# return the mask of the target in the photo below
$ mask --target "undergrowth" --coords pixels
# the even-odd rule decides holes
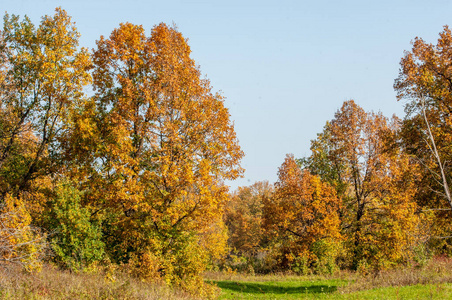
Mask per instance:
[[[40,273],[28,273],[17,267],[12,266],[0,269],[0,299],[129,299],[133,300],[156,299],[173,299],[177,300],[182,299],[196,299],[185,292],[178,289],[169,287],[163,284],[144,282],[127,274],[103,272],[92,273],[63,271],[56,268],[51,265],[45,265]]]

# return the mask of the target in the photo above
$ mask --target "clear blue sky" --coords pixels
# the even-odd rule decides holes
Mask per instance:
[[[246,155],[241,164],[246,169],[245,178],[229,183],[232,188],[262,180],[276,181],[278,168],[283,161],[286,153],[293,153],[297,158],[309,155],[310,140],[314,138],[345,100],[353,99],[366,110],[382,111],[388,117],[394,113],[403,118],[403,104],[396,101],[392,85],[398,74],[399,62],[404,50],[409,50],[414,37],[419,36],[430,42],[435,42],[443,25],[452,24],[452,1],[441,0],[381,1],[244,1],[229,0],[215,1],[148,1],[142,0],[104,1],[2,0],[2,9],[11,14],[27,15],[37,24],[43,15],[53,15],[55,7],[60,6],[73,18],[81,35],[81,45],[92,49],[100,35],[108,36],[122,21],[143,25],[149,33],[153,25],[163,22],[170,24],[174,22],[185,37],[189,39],[193,57],[200,66],[203,74],[210,79],[214,91],[223,91],[240,143]]]

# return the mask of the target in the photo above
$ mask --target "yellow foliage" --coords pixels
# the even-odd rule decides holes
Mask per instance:
[[[396,117],[391,122],[380,113],[367,113],[352,100],[344,102],[341,108],[337,111],[333,120],[327,123],[324,130],[312,144],[312,154],[309,167],[316,173],[335,186],[344,204],[342,212],[343,232],[346,237],[350,258],[355,269],[362,260],[379,269],[401,262],[414,241],[410,235],[418,223],[417,208],[414,199],[417,189],[415,182],[419,173],[417,165],[413,163],[412,159],[397,146],[396,140],[400,122]]]
[[[31,218],[24,204],[21,200],[10,195],[5,195],[4,202],[0,212],[0,261],[7,264],[12,263],[20,264],[28,271],[33,271],[40,270],[42,263],[42,259],[45,248],[45,238],[31,226]]]
[[[311,174],[307,171],[302,171],[291,154],[287,156],[278,173],[279,180],[275,184],[275,190],[271,197],[264,199],[264,225],[270,238],[277,247],[282,257],[280,264],[285,265],[302,264],[308,268],[314,264],[319,263],[320,259],[315,253],[317,242],[326,241],[332,245],[341,241],[339,209],[341,208],[341,202],[334,189],[328,184],[321,181],[319,177]],[[329,249],[322,259],[331,259],[334,266],[335,257]]]
[[[85,191],[83,203],[96,211],[96,218],[106,219],[105,233],[108,252],[117,262],[130,263],[137,268],[136,273],[144,278],[161,277],[168,282],[181,284],[182,268],[193,278],[198,278],[206,266],[208,258],[217,258],[226,252],[226,234],[222,220],[223,210],[228,198],[228,189],[223,180],[237,178],[243,172],[239,164],[243,154],[240,148],[222,96],[212,93],[209,81],[201,78],[201,72],[190,55],[190,49],[185,38],[177,30],[162,23],[153,28],[150,36],[146,36],[143,26],[124,23],[114,30],[108,38],[101,37],[93,54],[93,84],[96,94],[84,103],[70,121],[73,128],[65,139],[67,156],[71,156],[70,176]],[[188,239],[192,248],[180,245]],[[192,261],[192,268],[185,265],[185,261]],[[198,260],[192,259],[196,253]]]

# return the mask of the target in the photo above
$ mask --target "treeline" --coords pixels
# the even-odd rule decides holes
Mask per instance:
[[[452,204],[449,186],[451,181],[450,162],[452,158],[452,34],[446,26],[435,45],[429,44],[418,38],[414,40],[412,49],[402,58],[400,72],[394,84],[398,100],[405,101],[405,116],[403,120],[396,118],[388,119],[380,113],[366,112],[352,100],[346,101],[311,143],[311,156],[297,159],[288,154],[278,172],[278,181],[273,185],[263,182],[240,188],[233,194],[225,215],[225,221],[230,231],[229,244],[232,250],[228,259],[222,262],[225,268],[255,272],[292,271],[299,273],[330,273],[339,268],[372,272],[403,265],[421,265],[434,255],[451,255],[451,237]]]
[[[19,263],[30,269],[39,269],[40,258],[45,256],[61,267],[78,271],[106,264],[121,265],[134,275],[146,279],[163,281],[202,295],[207,292],[201,275],[211,261],[225,254],[228,236],[222,220],[224,206],[228,199],[228,189],[222,181],[234,179],[242,174],[239,162],[243,155],[237,141],[233,126],[221,95],[212,93],[209,81],[202,78],[198,67],[190,57],[190,49],[184,37],[177,30],[162,23],[153,28],[149,37],[143,27],[127,23],[121,24],[107,37],[101,36],[92,52],[78,46],[79,34],[67,13],[59,7],[53,16],[44,16],[37,27],[27,18],[6,15],[0,37],[0,198],[1,205],[0,254],[3,263]]]

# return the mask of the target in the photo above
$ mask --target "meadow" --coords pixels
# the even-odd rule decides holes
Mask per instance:
[[[291,274],[277,274],[257,275],[229,272],[206,272],[205,281],[216,286],[216,299],[223,299],[452,299],[452,260],[447,258],[435,258],[422,267],[407,267],[376,273],[363,274],[347,271],[342,271],[329,275],[308,275],[302,276]],[[145,282],[116,269],[105,268],[101,271],[91,272],[73,272],[61,270],[51,265],[45,265],[40,273],[27,273],[17,268],[1,269],[0,274],[0,299],[132,299],[136,300],[153,299],[202,299],[176,288],[167,286],[161,282]]]
[[[327,280],[325,281],[301,281],[259,282],[242,283],[222,281],[217,284],[222,288],[222,293],[219,299],[450,299],[452,296],[452,284],[435,284],[379,288],[362,291],[347,293],[339,289],[343,283],[335,280]]]
[[[347,271],[340,271],[331,275],[314,275],[300,276],[276,274],[270,275],[255,275],[215,273],[206,274],[210,282],[222,289],[219,299],[452,299],[452,259],[440,257],[431,260],[423,266],[412,266],[374,273],[363,274]]]

